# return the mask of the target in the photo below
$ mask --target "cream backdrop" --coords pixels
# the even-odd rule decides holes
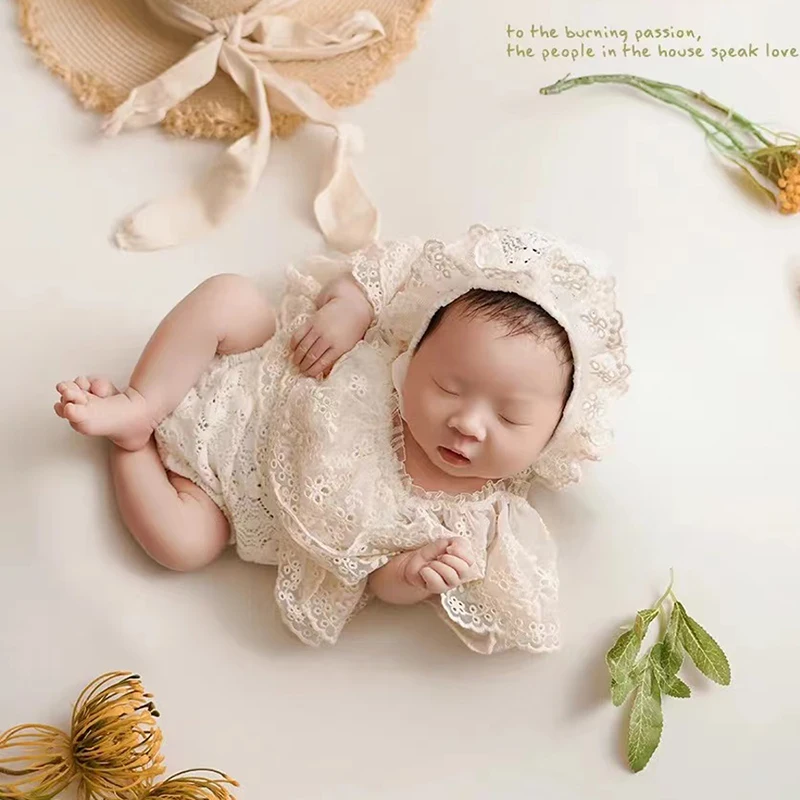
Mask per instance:
[[[1,174],[0,343],[3,354],[0,492],[0,729],[26,720],[62,724],[82,684],[110,668],[138,671],[158,699],[171,770],[206,765],[226,770],[242,782],[239,799],[474,798],[737,798],[797,796],[798,695],[797,580],[800,531],[800,306],[791,281],[800,273],[800,218],[784,218],[752,197],[710,156],[699,130],[681,115],[624,89],[594,87],[543,98],[536,91],[567,73],[628,71],[701,88],[760,120],[800,131],[796,76],[800,60],[528,62],[505,57],[505,25],[695,27],[707,44],[771,41],[799,46],[800,11],[783,0],[639,3],[632,0],[469,3],[439,0],[421,31],[420,47],[368,101],[344,115],[364,127],[368,145],[356,168],[382,211],[384,235],[456,236],[474,222],[539,226],[606,256],[619,282],[634,373],[631,392],[619,408],[614,452],[576,488],[538,502],[560,545],[565,648],[557,656],[473,656],[425,609],[371,608],[352,623],[335,650],[306,650],[280,625],[271,596],[272,573],[229,556],[200,574],[172,575],[149,563],[123,531],[112,503],[104,444],[75,436],[51,411],[56,381],[93,370],[123,382],[150,332],[167,310],[198,282],[219,271],[239,271],[277,290],[283,265],[321,250],[309,205],[321,160],[318,130],[278,144],[255,197],[222,231],[181,249],[151,254],[123,254],[107,242],[114,222],[138,204],[178,186],[206,164],[217,145],[172,140],[150,130],[102,140],[97,117],[80,111],[18,39],[13,2],[0,11]],[[724,646],[732,661],[733,684],[723,690],[688,672],[695,695],[689,702],[666,698],[663,743],[646,772],[634,777],[624,769],[619,741],[623,715],[607,701],[603,655],[620,624],[659,595],[672,567],[683,604]]]

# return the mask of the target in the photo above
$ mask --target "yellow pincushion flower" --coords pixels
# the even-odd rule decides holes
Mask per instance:
[[[575,86],[599,83],[611,83],[627,85],[688,113],[696,124],[706,132],[709,146],[726,160],[741,168],[755,187],[766,195],[783,214],[800,213],[800,137],[787,133],[779,133],[753,122],[702,92],[697,92],[684,87],[625,74],[611,74],[562,79],[539,90],[544,95],[557,94]]]
[[[145,692],[138,676],[125,673],[110,673],[97,678],[83,691],[74,707],[70,735],[50,726],[38,725],[20,725],[0,735],[0,799],[5,800],[51,800],[78,777],[78,800],[95,800],[111,798],[118,800],[139,800],[164,771],[161,749],[162,736],[156,722],[158,715],[150,695]]]
[[[149,694],[144,691],[138,675],[117,672],[101,676],[84,689],[74,707],[70,735],[54,727],[34,724],[18,726],[0,735],[0,800],[52,800],[77,779],[77,800],[235,800],[228,788],[239,786],[232,778],[217,770],[195,770],[178,773],[158,783],[165,770],[161,753],[162,735],[156,720],[159,715]]]
[[[785,213],[796,213],[800,212],[800,157],[796,157],[793,164],[787,167],[784,171],[782,176],[778,181],[778,185],[781,190],[779,197],[781,210]]]

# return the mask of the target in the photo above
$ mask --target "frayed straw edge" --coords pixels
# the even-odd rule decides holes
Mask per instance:
[[[38,28],[36,17],[37,13],[33,6],[32,0],[17,0],[19,4],[19,13],[18,17],[24,40],[34,51],[40,61],[56,76],[67,84],[78,101],[84,108],[103,113],[109,113],[126,98],[122,94],[93,76],[69,70],[60,60],[57,54]]]

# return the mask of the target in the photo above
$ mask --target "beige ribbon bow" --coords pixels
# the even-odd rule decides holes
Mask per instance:
[[[219,67],[228,73],[253,106],[258,128],[229,147],[205,175],[184,191],[146,205],[123,222],[116,234],[117,245],[128,250],[154,250],[177,245],[220,224],[254,188],[265,168],[270,151],[271,119],[268,101],[281,111],[299,113],[313,122],[333,128],[337,138],[313,207],[320,228],[331,246],[346,252],[361,248],[377,238],[378,214],[356,177],[348,157],[363,146],[360,129],[340,122],[333,108],[305,83],[281,75],[269,65],[271,61],[324,59],[362,48],[386,36],[379,20],[369,11],[359,11],[330,30],[322,30],[274,13],[294,5],[298,0],[263,0],[247,12],[214,20],[174,0],[146,0],[148,7],[161,21],[202,38],[186,56],[151,82],[133,89],[126,101],[113,112],[103,127],[110,136],[125,128],[138,128],[159,123],[170,109],[213,79]]]

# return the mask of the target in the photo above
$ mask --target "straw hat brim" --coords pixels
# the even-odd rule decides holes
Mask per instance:
[[[133,88],[151,80],[185,56],[196,40],[155,21],[142,0],[18,0],[20,24],[26,41],[52,72],[64,80],[83,107],[106,114],[122,103]],[[370,10],[380,19],[387,37],[361,50],[320,61],[294,61],[273,64],[278,71],[307,83],[333,106],[340,107],[360,103],[377,83],[390,77],[397,63],[415,48],[418,25],[434,0],[303,0],[289,12],[291,16],[311,24],[340,19],[362,8]],[[184,136],[235,140],[255,129],[255,119],[249,103],[229,77],[220,71],[214,80],[170,111],[162,124],[169,132]],[[273,114],[273,133],[281,137],[292,133],[303,121],[300,116],[277,113]]]

